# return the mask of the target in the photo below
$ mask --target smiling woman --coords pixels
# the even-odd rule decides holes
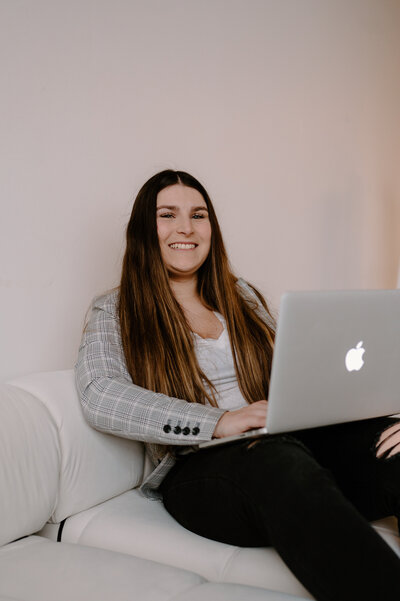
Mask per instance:
[[[232,273],[213,206],[205,188],[186,172],[167,170],[153,176],[138,192],[127,228],[126,247],[119,289],[94,301],[91,317],[83,337],[76,369],[84,415],[92,426],[105,432],[144,442],[155,467],[140,488],[144,495],[161,497],[167,510],[182,526],[202,536],[236,546],[274,546],[292,571],[318,601],[400,600],[400,560],[366,521],[400,513],[400,426],[387,418],[267,436],[250,445],[241,441],[193,453],[193,445],[214,438],[223,438],[265,425],[275,326],[265,300],[255,288]],[[362,354],[361,341],[353,351]]]
[[[250,422],[242,427],[257,427],[261,420],[248,405],[259,400],[265,402],[268,391],[273,344],[273,321],[263,300],[270,323],[265,322],[254,309],[260,302],[261,295],[248,288],[253,299],[249,302],[237,284],[238,279],[231,272],[218,221],[209,195],[200,182],[186,172],[166,170],[150,178],[138,193],[127,228],[127,245],[123,263],[118,306],[122,343],[128,369],[133,381],[143,387],[194,403],[218,407],[216,387],[199,365],[195,350],[194,333],[205,339],[218,339],[223,328],[220,316],[224,317],[235,353],[232,359],[238,406],[250,409]],[[156,459],[163,459],[170,449],[166,446],[158,446]],[[218,435],[218,429],[215,422],[212,434]],[[213,418],[220,418],[223,414],[219,411]],[[266,419],[263,411],[261,419]]]

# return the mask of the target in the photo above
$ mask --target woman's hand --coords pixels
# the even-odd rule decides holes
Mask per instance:
[[[384,457],[385,459],[390,457],[397,453],[400,453],[400,422],[397,422],[392,426],[383,431],[380,437],[376,446],[376,457],[380,458]]]
[[[238,434],[254,428],[261,428],[265,426],[266,422],[267,406],[268,404],[266,400],[261,400],[237,410],[224,413],[217,423],[217,425],[214,431],[213,438],[221,438]]]

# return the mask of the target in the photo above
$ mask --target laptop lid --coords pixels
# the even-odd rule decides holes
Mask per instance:
[[[267,429],[269,433],[288,431],[400,413],[400,290],[289,292],[282,297],[272,369],[267,420]]]

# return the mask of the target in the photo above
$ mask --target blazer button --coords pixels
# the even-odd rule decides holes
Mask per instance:
[[[194,427],[192,430],[192,434],[195,436],[199,434],[200,430],[198,427]]]
[[[174,431],[174,433],[178,435],[179,434],[181,433],[181,428],[180,426],[176,426],[173,431]]]
[[[167,425],[164,425],[163,430],[165,433],[169,433],[171,431],[171,427],[168,423]]]
[[[185,427],[184,429],[183,427],[182,434],[186,436],[189,434],[190,434],[190,429],[189,427]]]

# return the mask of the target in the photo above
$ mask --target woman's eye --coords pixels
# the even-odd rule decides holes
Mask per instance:
[[[174,218],[176,216],[172,213],[165,213],[163,214],[159,214],[158,217],[168,219]],[[194,219],[203,219],[207,216],[204,214],[200,213],[196,213],[192,215],[193,220]]]

